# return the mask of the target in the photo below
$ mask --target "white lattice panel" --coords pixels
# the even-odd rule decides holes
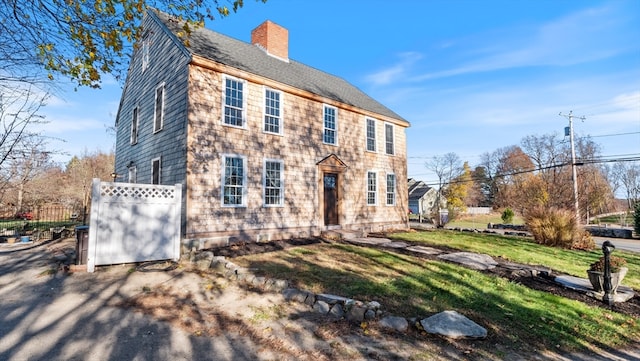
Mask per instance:
[[[123,185],[119,183],[101,183],[100,194],[102,198],[116,198],[123,199],[127,198],[138,199],[175,199],[176,195],[176,190],[173,186],[169,188],[165,187],[140,185],[134,184]]]
[[[98,265],[129,263],[170,259],[178,260],[180,256],[182,186],[178,184],[174,186],[102,182],[95,178],[93,185],[87,268],[91,272]]]

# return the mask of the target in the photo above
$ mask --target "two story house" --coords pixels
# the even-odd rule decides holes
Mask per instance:
[[[251,44],[202,28],[186,33],[181,22],[161,12],[149,10],[143,21],[144,32],[131,60],[117,115],[116,172],[125,176],[124,182],[175,185],[183,185],[182,225],[183,241],[198,241],[206,247],[237,241],[263,241],[319,235],[323,230],[336,229],[370,232],[408,227],[406,144],[405,132],[409,122],[343,79],[289,59],[288,30],[270,21],[265,22],[251,32]]]

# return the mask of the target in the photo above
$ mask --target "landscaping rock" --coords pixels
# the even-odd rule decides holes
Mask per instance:
[[[350,243],[362,245],[379,245],[385,243],[389,243],[390,241],[389,239],[383,238],[355,238],[353,239],[349,239],[348,242]]]
[[[365,314],[367,310],[366,308],[359,306],[355,305],[349,309],[346,314],[346,319],[353,322],[360,322],[364,321],[365,317]]]
[[[313,306],[313,310],[316,312],[323,314],[325,314],[329,313],[330,309],[330,305],[327,303],[323,301],[317,301]]]
[[[442,253],[444,252],[435,248],[422,246],[412,246],[406,248],[407,250],[418,253],[429,255],[437,255]]]
[[[429,333],[442,335],[446,337],[455,338],[464,338],[479,339],[486,338],[487,332],[485,329],[469,319],[455,311],[444,311],[428,318],[421,320],[420,323],[424,330]]]
[[[395,242],[391,242],[381,243],[380,246],[390,248],[404,248],[408,247],[408,244],[404,242],[396,241]]]
[[[378,310],[381,306],[381,304],[379,302],[375,301],[371,301],[367,303],[365,307],[370,310]]]
[[[493,258],[487,255],[468,252],[457,252],[455,253],[445,254],[438,256],[438,258],[461,264],[473,269],[480,270],[486,270],[495,268],[498,264]]]
[[[367,320],[371,320],[375,319],[376,315],[376,313],[375,311],[371,309],[367,309],[367,310],[364,315],[364,319]]]
[[[328,294],[318,294],[316,296],[318,300],[321,300],[331,305],[333,305],[339,303],[345,303],[348,299],[348,298],[340,296]]]
[[[215,256],[212,260],[211,265],[210,267],[215,270],[220,272],[224,272],[226,269],[226,265],[227,261],[226,261],[224,256]]]
[[[339,319],[343,318],[345,314],[344,310],[341,304],[334,304],[331,308],[329,312],[329,315]]]
[[[308,292],[304,291],[294,288],[288,288],[282,291],[283,296],[286,301],[293,301],[301,303],[304,303],[308,295]]]
[[[203,252],[197,253],[194,257],[194,259],[195,267],[200,270],[206,270],[210,268],[213,260],[214,256],[213,252],[207,251],[208,252]]]
[[[406,332],[408,328],[409,324],[406,318],[395,316],[388,316],[381,319],[378,324],[384,328],[391,329],[395,330],[399,332]]]

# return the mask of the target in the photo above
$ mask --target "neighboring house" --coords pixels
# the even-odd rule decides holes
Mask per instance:
[[[334,229],[372,231],[408,227],[407,196],[406,135],[407,121],[341,78],[323,72],[288,58],[288,31],[268,20],[251,32],[252,45],[203,28],[194,30],[186,40],[182,24],[163,13],[149,11],[143,22],[144,32],[131,60],[117,116],[116,173],[123,174],[127,183],[183,184],[182,234],[185,240],[203,241],[205,245],[226,244],[234,240],[257,241],[319,235],[323,230]]]
[[[434,187],[429,187],[424,181],[417,181],[412,178],[408,178],[408,199],[409,209],[411,213],[421,215],[424,217],[430,218],[433,212],[436,211],[437,195],[437,191]]]

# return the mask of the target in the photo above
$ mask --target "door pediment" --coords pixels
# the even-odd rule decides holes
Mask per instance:
[[[332,172],[341,173],[345,171],[348,166],[340,159],[335,154],[331,154],[317,163],[320,169],[324,172]]]

